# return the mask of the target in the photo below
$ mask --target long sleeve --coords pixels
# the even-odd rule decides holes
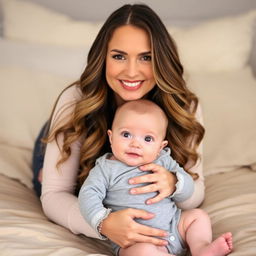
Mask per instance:
[[[194,183],[192,178],[188,173],[184,171],[184,169],[179,166],[175,160],[171,161],[174,163],[173,166],[170,167],[170,170],[175,173],[177,178],[176,189],[174,193],[170,196],[176,203],[183,202],[189,198],[193,194],[194,190]]]
[[[178,207],[185,210],[186,209],[190,209],[198,207],[203,201],[204,200],[205,192],[205,188],[203,172],[203,161],[202,157],[203,151],[203,143],[201,142],[197,150],[197,153],[198,151],[200,157],[197,162],[194,166],[190,168],[190,171],[199,175],[198,179],[194,181],[194,191],[191,197],[186,200],[182,202],[177,203]],[[196,113],[196,117],[199,123],[203,124],[203,119],[202,110],[200,105],[199,104]],[[187,165],[189,166],[190,164],[188,161]]]
[[[90,237],[94,237],[98,238],[98,234],[86,223],[79,210],[78,199],[74,194],[79,166],[79,159],[80,155],[81,141],[78,140],[71,145],[71,155],[66,162],[64,162],[57,170],[56,164],[60,158],[60,152],[57,143],[53,141],[47,144],[45,155],[43,170],[42,195],[41,198],[43,210],[47,217],[54,222],[67,228],[76,234],[83,234]],[[74,86],[66,90],[61,96],[56,107],[53,118],[53,122],[61,115],[68,115],[73,111],[72,107],[61,111],[63,107],[75,101],[81,97],[77,88]],[[62,144],[62,138],[61,136],[57,139],[61,147]]]
[[[95,167],[91,170],[89,176],[88,176],[80,190],[78,198],[81,213],[85,219],[96,232],[98,232],[98,227],[101,221],[107,217],[112,210],[104,207],[103,202],[104,198],[105,198],[109,183],[109,180],[106,175],[106,167],[103,171],[100,165],[96,163]]]

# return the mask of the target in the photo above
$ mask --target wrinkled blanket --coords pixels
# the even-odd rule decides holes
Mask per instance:
[[[106,242],[75,235],[66,229],[51,222],[45,217],[42,211],[39,199],[37,198],[32,190],[23,185],[18,181],[0,174],[0,255],[17,255],[21,256],[40,255],[66,255],[72,256],[85,255],[112,255],[109,247]],[[243,168],[222,174],[213,175],[206,178],[206,199],[202,206],[210,215],[212,221],[214,233],[214,237],[224,232],[229,231],[233,233],[235,249],[231,256],[256,256],[256,188],[255,184],[256,178],[256,173],[247,168]]]

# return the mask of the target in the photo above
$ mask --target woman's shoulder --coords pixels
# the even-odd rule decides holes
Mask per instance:
[[[59,100],[60,101],[68,103],[68,102],[75,101],[79,101],[82,97],[82,93],[80,88],[78,84],[76,83],[73,84],[69,86],[65,89],[64,89],[60,95]]]
[[[53,115],[53,120],[55,120],[60,119],[58,118],[64,119],[70,116],[70,114],[72,114],[75,108],[76,103],[82,98],[82,93],[77,83],[74,83],[63,90],[57,100]]]

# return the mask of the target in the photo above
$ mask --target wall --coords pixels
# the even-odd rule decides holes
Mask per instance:
[[[95,0],[91,1],[87,0],[29,0],[35,2],[70,15],[74,18],[84,20],[88,19],[91,20],[100,20],[104,19],[115,9],[126,3],[143,2],[149,5],[165,20],[178,20],[183,19],[194,20],[222,16],[229,14],[235,14],[247,11],[248,10],[256,8],[256,0],[148,0],[140,1],[118,0]]]

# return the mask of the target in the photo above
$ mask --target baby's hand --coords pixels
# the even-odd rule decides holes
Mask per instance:
[[[159,192],[158,195],[153,198],[148,199],[146,202],[148,204],[152,204],[160,201],[164,198],[169,196],[173,193],[175,189],[175,185],[177,181],[176,175],[167,170],[163,167],[159,165],[152,163],[148,164],[147,164],[140,167],[140,170],[145,171],[150,171],[154,172],[152,174],[148,174],[141,176],[135,177],[129,180],[130,185],[131,184],[152,183],[150,184],[142,187],[132,188],[130,192],[133,194],[140,194],[154,192]]]

